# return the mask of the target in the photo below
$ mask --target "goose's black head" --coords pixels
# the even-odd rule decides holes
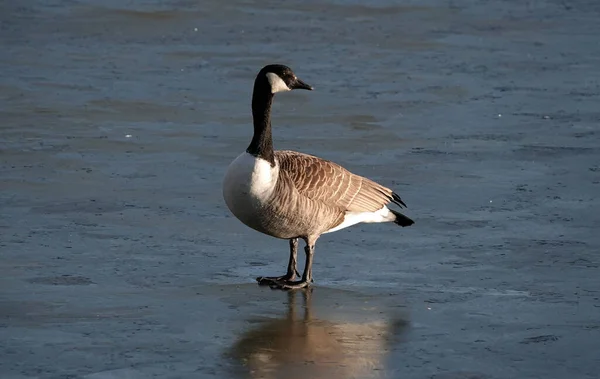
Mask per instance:
[[[290,68],[284,65],[276,64],[272,64],[263,67],[257,76],[257,82],[260,81],[268,84],[271,94],[284,91],[289,91],[295,89],[313,90],[313,87],[299,79]]]

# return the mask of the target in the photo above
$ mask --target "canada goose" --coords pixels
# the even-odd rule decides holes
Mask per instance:
[[[311,86],[296,77],[292,70],[285,65],[273,64],[262,67],[255,80],[252,99],[254,135],[247,149],[232,162],[228,168],[223,181],[223,197],[230,211],[246,225],[260,232],[278,238],[289,240],[290,256],[286,274],[279,277],[260,277],[256,279],[260,284],[282,289],[294,289],[308,287],[312,281],[312,267],[315,244],[320,235],[342,229],[360,223],[393,222],[402,227],[411,226],[414,222],[410,218],[394,210],[388,209],[387,204],[393,203],[401,207],[406,206],[398,194],[387,188],[366,178],[353,174],[336,163],[313,156],[293,151],[274,151],[273,147],[271,123],[271,106],[275,93],[297,89],[313,90]],[[298,238],[302,238],[306,243],[305,250],[306,258],[305,267],[301,280],[296,281],[297,252]]]

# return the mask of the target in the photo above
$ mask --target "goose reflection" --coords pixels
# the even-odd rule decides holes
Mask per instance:
[[[316,379],[381,378],[385,377],[385,362],[392,343],[406,331],[408,323],[402,320],[391,322],[382,319],[378,311],[357,306],[339,313],[337,318],[346,319],[350,313],[354,321],[332,321],[315,317],[312,302],[313,293],[311,289],[301,291],[289,291],[288,296],[288,309],[284,318],[266,321],[247,332],[231,348],[230,354],[239,364],[238,376],[246,378],[277,379]],[[304,304],[303,312],[298,310],[296,303],[297,292],[301,292]],[[329,303],[322,309],[325,313],[333,308],[335,299],[326,299]],[[372,320],[362,322],[355,319],[364,320],[366,316]]]

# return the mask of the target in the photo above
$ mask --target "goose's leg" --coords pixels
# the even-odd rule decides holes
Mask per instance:
[[[306,259],[305,268],[301,280],[297,281],[290,280],[286,281],[273,282],[270,286],[274,289],[281,289],[285,290],[294,289],[299,289],[308,287],[313,281],[312,274],[312,267],[314,251],[315,246],[314,241],[307,241],[307,245],[305,247]]]
[[[286,274],[282,276],[276,277],[259,277],[256,279],[259,285],[270,285],[277,282],[286,281],[293,281],[296,277],[296,275],[300,276],[297,270],[297,256],[298,238],[293,238],[289,240],[290,250],[290,255]]]

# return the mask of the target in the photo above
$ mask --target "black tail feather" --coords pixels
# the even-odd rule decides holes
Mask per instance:
[[[407,206],[402,200],[398,194],[394,193],[392,193],[392,202],[402,207],[403,206],[407,208]]]
[[[406,227],[411,225],[414,224],[414,221],[408,217],[396,211],[390,209],[390,213],[391,212],[397,217],[395,218],[394,223],[402,227]]]

